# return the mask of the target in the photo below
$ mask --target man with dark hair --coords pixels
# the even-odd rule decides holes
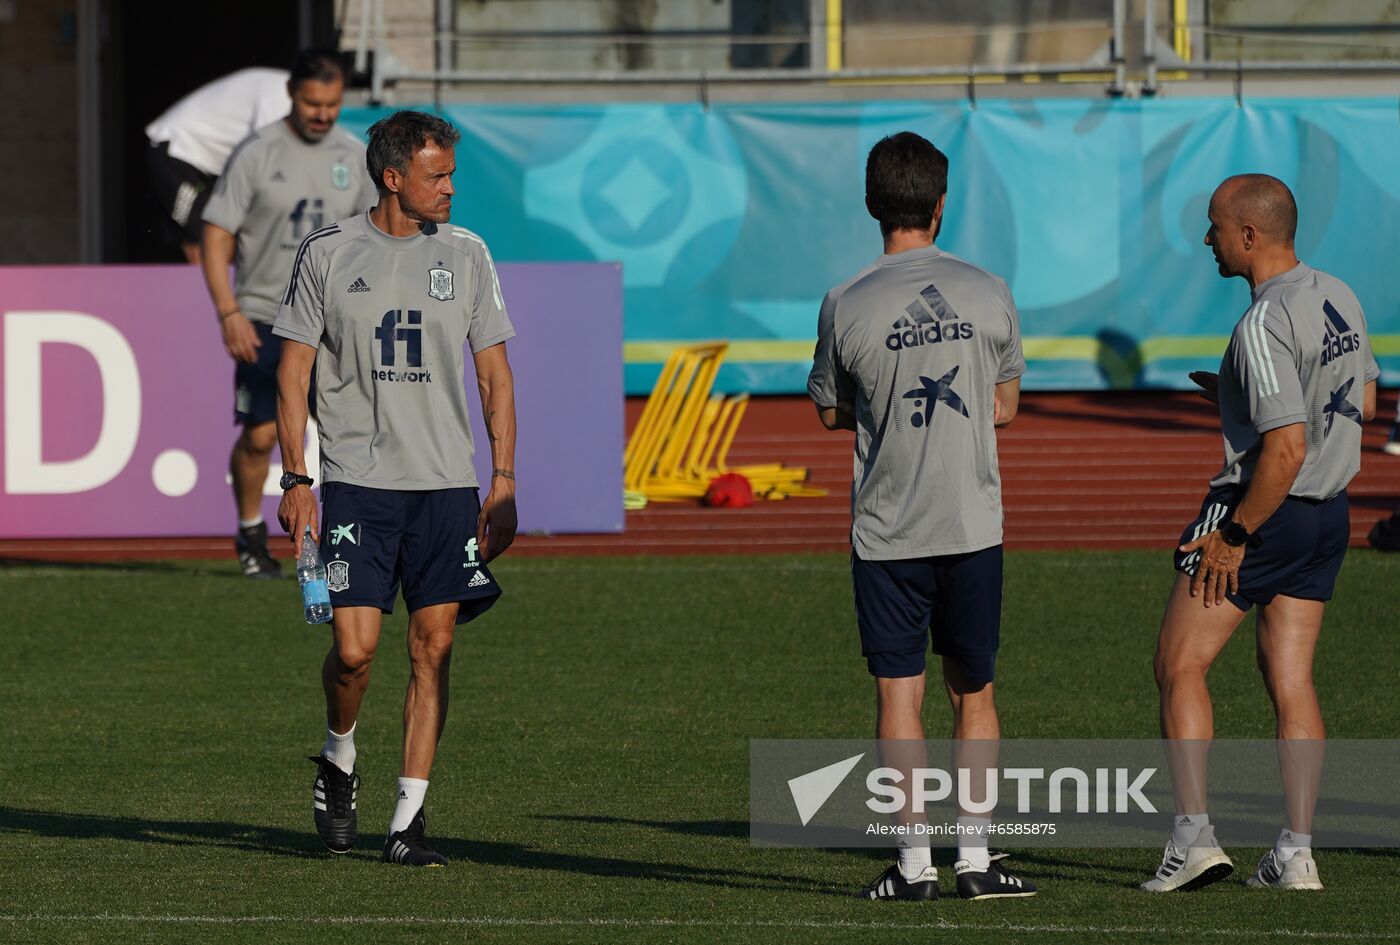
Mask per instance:
[[[350,133],[334,128],[343,99],[344,77],[337,53],[308,50],[298,54],[285,87],[292,100],[290,113],[246,138],[232,154],[203,213],[203,269],[226,349],[235,362],[235,420],[242,428],[231,453],[230,470],[238,520],[235,546],[244,575],[254,578],[279,578],[281,569],[267,548],[267,528],[260,510],[275,441],[276,377],[280,345],[272,340],[272,326],[299,244],[310,232],[372,206],[377,197],[365,170],[362,145]],[[229,284],[229,266],[236,265],[236,288]]]
[[[1375,415],[1377,369],[1360,304],[1344,282],[1300,262],[1295,254],[1296,204],[1286,184],[1264,174],[1231,176],[1217,188],[1208,206],[1209,228],[1204,238],[1223,277],[1243,276],[1252,290],[1251,305],[1236,325],[1218,375],[1200,371],[1190,375],[1220,411],[1225,457],[1195,520],[1183,533],[1175,557],[1176,576],[1161,623],[1155,662],[1162,732],[1169,745],[1176,809],[1173,831],[1158,871],[1141,888],[1155,892],[1195,890],[1227,876],[1234,867],[1216,840],[1206,809],[1206,753],[1214,731],[1205,674],[1249,609],[1257,604],[1257,659],[1274,706],[1287,810],[1284,829],[1247,884],[1295,889],[1321,889],[1311,850],[1311,824],[1321,770],[1324,728],[1313,684],[1312,664],[1324,613],[1349,543],[1346,487],[1359,469],[1362,423]]]
[[[1002,514],[995,430],[1014,419],[1024,367],[1017,311],[1004,281],[942,250],[935,243],[945,211],[948,159],[925,139],[907,131],[877,142],[866,164],[866,206],[883,233],[885,256],[827,294],[820,310],[817,345],[807,389],[827,430],[855,430],[856,471],[852,494],[853,585],[862,651],[877,688],[877,735],[887,756],[921,744],[926,655],[931,636],[953,712],[953,736],[968,754],[994,752],[1000,733],[993,692],[1002,592]],[[958,820],[957,892],[966,899],[1034,896],[1034,887],[1002,870],[987,847],[988,818],[963,815]],[[898,861],[859,894],[866,899],[937,899],[938,881],[925,840],[900,845]]]
[[[401,581],[409,615],[408,642],[411,670],[404,710],[404,747],[395,810],[383,852],[385,862],[436,867],[448,862],[425,841],[424,799],[448,704],[448,673],[455,626],[483,614],[502,592],[485,565],[511,545],[515,533],[514,386],[504,341],[514,336],[489,251],[478,235],[449,223],[458,132],[439,118],[415,112],[398,112],[370,128],[367,161],[381,196],[372,211],[312,233],[303,241],[273,332],[285,340],[279,373],[278,431],[285,471],[279,518],[300,551],[304,528],[319,540],[334,609],[333,642],[322,667],[328,726],[313,788],[314,819],[319,833],[332,852],[347,852],[357,835],[354,731],[385,613],[391,613]],[[464,345],[470,345],[492,457],[490,494],[479,504],[467,400],[463,385]],[[315,364],[325,533],[320,530],[303,448],[312,360]]]

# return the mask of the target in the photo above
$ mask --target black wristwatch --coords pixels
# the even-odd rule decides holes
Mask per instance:
[[[305,475],[292,472],[284,472],[279,481],[280,488],[285,492],[299,485],[311,486],[314,482],[313,478]]]
[[[1230,547],[1239,547],[1245,545],[1252,536],[1240,523],[1232,520],[1223,526],[1220,530],[1220,536],[1222,541]]]

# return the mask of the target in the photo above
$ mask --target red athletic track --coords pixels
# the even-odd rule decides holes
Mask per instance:
[[[1215,409],[1190,393],[1025,394],[1017,421],[998,435],[1009,548],[1166,548],[1197,512],[1209,478],[1221,463],[1221,446]],[[731,465],[776,462],[809,467],[813,484],[830,490],[828,497],[762,502],[746,510],[712,510],[689,503],[654,503],[643,511],[627,513],[625,534],[520,537],[511,555],[745,553],[848,550],[852,434],[825,432],[805,397],[753,399],[730,454]],[[231,539],[219,538],[40,541],[0,541],[0,558],[70,560],[231,556]],[[1362,544],[1371,525],[1400,503],[1400,460],[1379,450],[1394,414],[1393,399],[1386,397],[1378,419],[1365,430],[1362,471],[1351,485],[1352,544]],[[626,413],[629,429],[642,408],[641,400],[629,400]]]

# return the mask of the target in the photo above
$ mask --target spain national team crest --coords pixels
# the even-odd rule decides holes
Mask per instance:
[[[349,167],[343,163],[337,163],[331,167],[331,181],[334,187],[339,190],[347,190],[350,186],[351,180],[351,176]]]
[[[332,560],[327,565],[327,581],[329,590],[335,592],[343,591],[349,588],[348,574],[349,562],[342,560]]]
[[[440,268],[429,269],[430,282],[429,289],[429,295],[436,299],[445,301],[454,299],[453,278],[452,271]]]

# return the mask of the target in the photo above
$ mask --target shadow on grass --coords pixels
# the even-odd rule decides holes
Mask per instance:
[[[63,571],[81,572],[179,574],[205,577],[246,579],[243,574],[232,565],[221,566],[207,561],[80,561],[14,557],[0,555],[0,570],[8,568],[39,568]]]
[[[0,834],[22,833],[40,837],[79,839],[106,839],[178,847],[211,848],[302,859],[378,861],[378,852],[361,848],[339,857],[328,854],[316,834],[260,825],[213,822],[155,820],[24,809],[0,806]],[[562,852],[518,844],[434,837],[434,846],[450,859],[486,865],[731,888],[802,892],[845,897],[851,894],[845,886],[802,877],[763,872]]]
[[[319,838],[314,834],[267,826],[218,822],[172,821],[24,809],[0,806],[0,832],[28,833],[36,836],[78,839],[110,839],[182,847],[215,847],[221,849],[307,859],[320,859],[328,856]]]

